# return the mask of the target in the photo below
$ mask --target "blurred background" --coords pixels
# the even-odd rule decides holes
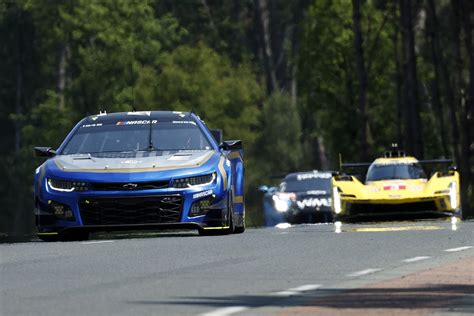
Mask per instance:
[[[28,236],[34,232],[33,207],[33,173],[41,161],[32,157],[32,146],[58,146],[71,128],[83,117],[100,111],[159,110],[195,111],[212,128],[223,128],[225,139],[243,139],[245,148],[247,226],[263,225],[262,195],[257,189],[258,185],[270,183],[273,176],[293,171],[319,169],[338,169],[340,153],[346,162],[372,161],[394,142],[418,158],[453,158],[461,173],[464,218],[473,216],[474,130],[474,2],[469,0],[182,0],[76,0],[70,1],[0,0],[0,197],[0,236]]]

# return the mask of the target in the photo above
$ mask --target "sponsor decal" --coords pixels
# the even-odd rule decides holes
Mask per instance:
[[[159,122],[156,120],[136,120],[132,121],[119,121],[115,124],[118,126],[125,125],[141,125],[152,124],[156,124]]]
[[[390,185],[386,185],[383,187],[384,191],[393,190],[404,190],[406,189],[406,185],[402,184],[392,184]]]
[[[213,194],[213,190],[212,189],[210,190],[202,191],[202,192],[194,194],[193,197],[193,199],[196,199],[212,195]]]
[[[135,164],[140,163],[143,161],[135,160],[124,160],[126,161],[121,161],[122,164]]]
[[[191,155],[176,155],[169,157],[168,160],[173,161],[185,161],[190,159],[191,157]]]
[[[307,207],[313,207],[318,209],[323,206],[328,207],[332,206],[331,205],[331,199],[329,198],[306,198],[308,199],[304,199],[301,201],[297,201],[296,203],[298,207],[298,208],[303,209]]]
[[[374,164],[375,166],[394,165],[412,165],[416,163],[415,161],[399,160],[389,160],[387,161],[380,161]]]
[[[409,186],[409,190],[412,191],[419,191],[423,190],[423,186],[421,185],[411,185],[413,186]]]
[[[104,125],[101,123],[94,123],[92,124],[85,124],[80,127],[82,128],[97,127]]]
[[[309,190],[311,191],[307,191],[306,194],[311,195],[323,195],[327,194],[327,192],[323,190]]]
[[[329,173],[325,173],[315,172],[311,173],[297,174],[297,180],[300,181],[314,179],[328,179],[332,177],[333,176]]]
[[[196,125],[196,123],[192,121],[172,121],[173,124],[189,124]]]
[[[177,114],[178,115],[182,118],[186,116],[183,112],[177,111],[173,111],[173,114]]]
[[[131,115],[141,115],[150,116],[151,112],[149,111],[139,111],[135,112],[129,112],[126,114]]]

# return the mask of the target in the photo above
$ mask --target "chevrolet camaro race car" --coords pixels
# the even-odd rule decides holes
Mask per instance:
[[[406,156],[404,152],[399,150],[386,152],[384,157],[376,159],[372,164],[359,163],[353,164],[341,164],[342,168],[368,168],[365,183],[360,181],[355,175],[341,174],[335,175],[332,180],[332,205],[333,213],[338,217],[345,217],[368,214],[396,214],[426,212],[433,212],[451,215],[460,216],[461,211],[459,174],[453,166],[446,171],[436,171],[428,178],[422,165],[435,165],[452,163],[452,160],[418,160],[413,157]]]
[[[266,226],[273,226],[279,223],[286,222],[292,224],[327,222],[332,220],[331,207],[331,183],[332,173],[321,171],[304,172],[290,173],[283,179],[278,188],[269,188],[266,186],[261,186],[260,191],[264,192],[264,209]]]
[[[244,232],[244,171],[242,145],[241,140],[225,141],[219,144],[201,119],[193,113],[173,112],[126,112],[107,114],[103,113],[84,118],[76,125],[56,151],[48,147],[35,147],[35,156],[49,157],[36,171],[34,183],[36,224],[39,238],[46,240],[71,239],[86,239],[90,231],[130,230],[167,228],[172,229],[198,229],[200,234],[239,233]]]

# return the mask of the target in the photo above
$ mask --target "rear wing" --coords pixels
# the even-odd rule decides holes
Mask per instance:
[[[453,164],[453,160],[451,159],[434,159],[430,160],[419,160],[418,162],[423,165],[441,164]]]
[[[343,155],[339,154],[339,172],[334,174],[334,175],[341,174],[353,175],[359,178],[365,176],[369,167],[371,164],[370,162],[356,163],[342,163],[342,156]]]

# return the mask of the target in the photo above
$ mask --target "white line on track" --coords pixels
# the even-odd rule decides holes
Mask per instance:
[[[466,250],[472,248],[472,246],[465,246],[463,247],[453,248],[444,250],[444,251],[449,252],[454,252]]]
[[[403,262],[407,263],[411,263],[424,260],[431,258],[428,256],[418,256],[416,257],[415,257],[403,260]]]
[[[349,277],[357,277],[374,273],[383,270],[381,269],[377,269],[369,268],[371,269],[367,269],[352,273],[347,275]]]
[[[95,241],[83,242],[81,243],[85,245],[92,244],[108,243],[111,243],[115,241],[113,240],[106,240],[102,241]]]
[[[302,292],[315,290],[321,287],[323,285],[317,284],[307,284],[309,285],[304,285],[286,290],[272,293],[269,295],[276,296],[291,296],[300,295],[303,293]]]
[[[199,315],[202,316],[225,316],[241,312],[246,310],[250,308],[249,307],[243,306],[231,306],[233,307],[228,307],[217,309],[216,310],[201,314]]]

